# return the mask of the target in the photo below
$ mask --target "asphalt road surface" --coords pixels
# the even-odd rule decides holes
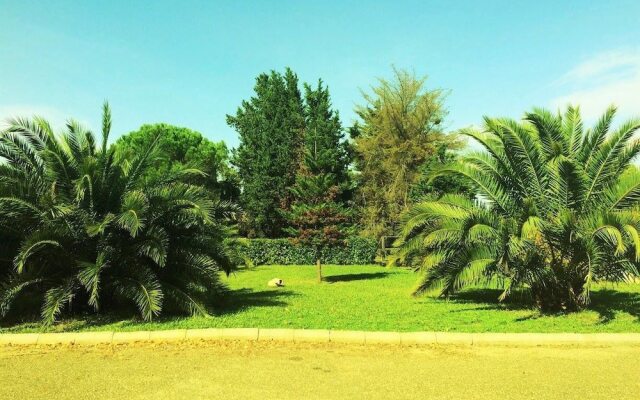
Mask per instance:
[[[242,342],[211,342],[205,343],[147,344],[112,346],[0,347],[0,399],[343,399],[576,399],[640,399],[640,347],[634,347],[479,347],[447,346],[416,347]]]

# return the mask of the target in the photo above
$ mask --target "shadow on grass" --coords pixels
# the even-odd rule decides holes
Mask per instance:
[[[592,293],[591,298],[591,303],[589,308],[597,312],[600,317],[600,323],[605,324],[615,319],[615,312],[621,312],[628,313],[634,317],[640,323],[640,293],[621,292],[609,289],[602,289]]]
[[[109,312],[104,314],[86,313],[77,313],[64,318],[50,327],[43,326],[38,314],[23,315],[18,318],[0,320],[0,330],[6,333],[28,329],[39,331],[47,330],[52,331],[74,331],[114,324],[121,328],[140,325],[146,323],[137,316],[136,308],[125,308],[115,312]],[[209,311],[212,317],[238,313],[246,309],[261,307],[283,307],[288,304],[283,299],[296,295],[294,292],[282,289],[255,291],[248,289],[241,289],[237,290],[226,290],[213,300]],[[190,318],[188,316],[167,312],[162,315],[154,318],[152,323],[170,323]]]
[[[451,311],[458,312],[486,310],[529,310],[537,312],[527,316],[518,318],[517,321],[536,319],[542,316],[553,316],[566,315],[566,312],[542,312],[536,309],[530,296],[525,292],[515,292],[503,302],[499,302],[498,298],[503,291],[496,289],[469,289],[452,296],[451,301],[466,304],[475,304],[479,307]],[[609,289],[600,289],[591,293],[591,302],[588,309],[598,313],[602,325],[614,320],[617,312],[627,313],[636,318],[640,323],[640,293],[621,292]]]
[[[112,324],[117,324],[122,327],[139,324],[144,322],[133,312],[128,313],[122,312],[111,312],[103,314],[85,313],[79,313],[71,315],[66,315],[54,324],[50,326],[46,326],[42,324],[41,319],[37,314],[31,314],[18,318],[5,320],[0,324],[0,328],[6,333],[18,332],[22,333],[25,329],[30,331],[39,332],[69,332],[78,331],[84,329],[99,327]],[[157,317],[153,322],[160,322],[163,320],[169,320],[170,318]]]
[[[229,314],[234,314],[250,308],[263,307],[282,307],[288,304],[284,299],[289,297],[296,296],[294,292],[282,288],[278,289],[256,291],[249,289],[241,289],[229,291],[217,301],[212,315],[219,316]]]
[[[375,272],[371,273],[359,273],[355,274],[333,275],[324,277],[324,281],[331,283],[340,282],[346,282],[362,280],[379,279],[387,277],[390,274],[387,272]]]
[[[498,299],[502,292],[500,289],[468,289],[458,293],[451,297],[451,301],[464,304],[475,304],[479,306],[468,310],[532,310],[535,308],[529,296],[523,292],[515,292],[504,301],[500,302]]]

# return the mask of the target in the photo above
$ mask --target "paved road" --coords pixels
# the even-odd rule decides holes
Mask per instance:
[[[356,346],[331,344],[278,344],[247,342],[211,343],[156,344],[86,347],[59,346],[55,348],[15,347],[0,347],[0,399],[327,399],[563,399],[640,399],[640,347],[591,348],[443,347]]]

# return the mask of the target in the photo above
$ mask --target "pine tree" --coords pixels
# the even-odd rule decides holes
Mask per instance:
[[[306,245],[313,249],[317,267],[318,281],[322,282],[322,254],[326,247],[343,245],[352,228],[351,223],[352,219],[350,210],[338,199],[342,189],[336,183],[335,174],[322,172],[322,161],[308,152],[304,163],[305,167],[299,175],[295,186],[291,190],[294,196],[294,202],[289,213],[289,221],[291,226],[288,230],[292,237],[292,242]]]
[[[313,249],[317,267],[318,281],[322,282],[322,254],[324,249],[330,246],[341,246],[350,231],[351,213],[345,205],[350,189],[349,169],[350,157],[338,113],[332,109],[328,88],[319,80],[315,89],[305,83],[305,124],[304,147],[305,155],[301,162],[295,186],[291,190],[294,196],[294,200],[289,217],[290,228],[288,230],[292,237],[292,242],[305,244]]]

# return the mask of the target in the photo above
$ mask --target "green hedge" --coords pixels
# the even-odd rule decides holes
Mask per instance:
[[[243,250],[245,257],[250,260],[253,265],[283,265],[306,264],[314,264],[315,262],[313,250],[307,246],[294,244],[288,239],[251,239]],[[357,237],[352,237],[347,240],[344,246],[328,248],[323,251],[322,256],[322,262],[325,264],[336,264],[340,265],[357,264],[369,264],[374,263],[377,249],[377,242],[373,239]]]

